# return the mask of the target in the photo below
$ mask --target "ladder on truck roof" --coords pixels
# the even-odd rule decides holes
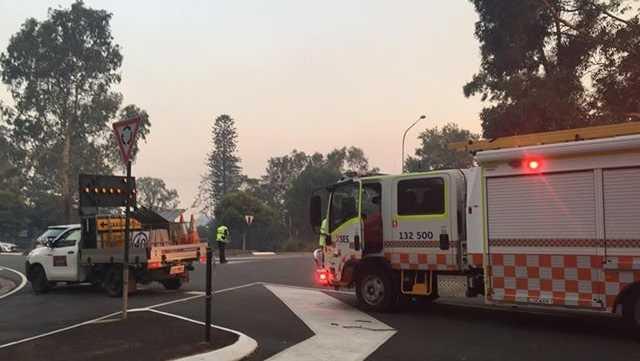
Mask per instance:
[[[452,143],[447,147],[453,150],[473,152],[529,146],[536,145],[560,143],[583,140],[607,138],[611,137],[638,134],[640,134],[640,122],[627,122],[617,124],[588,127],[528,134],[504,137],[487,140],[469,141]]]

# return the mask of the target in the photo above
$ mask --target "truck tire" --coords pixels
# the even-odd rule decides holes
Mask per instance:
[[[386,312],[390,310],[395,306],[398,296],[398,291],[394,286],[391,274],[384,269],[380,267],[369,266],[364,270],[356,282],[356,293],[360,306],[364,309],[369,311]]]
[[[32,266],[29,272],[30,274],[31,283],[33,291],[37,294],[45,293],[49,291],[52,285],[48,280],[46,273],[42,266],[38,264]]]
[[[170,279],[166,279],[159,282],[168,290],[175,290],[179,289],[182,285],[182,280],[179,278],[172,278]]]
[[[102,285],[107,294],[111,297],[118,297],[122,296],[122,271],[121,267],[111,266],[105,273]]]
[[[623,302],[623,318],[626,324],[634,328],[640,329],[640,286],[636,286],[625,298]]]

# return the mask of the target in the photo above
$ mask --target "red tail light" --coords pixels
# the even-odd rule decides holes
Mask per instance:
[[[328,270],[324,269],[317,269],[315,275],[315,280],[319,285],[323,285],[324,286],[329,284],[330,276]]]
[[[530,160],[527,162],[527,166],[530,170],[534,171],[537,171],[540,167],[540,162],[537,160]]]

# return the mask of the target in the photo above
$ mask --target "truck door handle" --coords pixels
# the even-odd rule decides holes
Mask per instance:
[[[69,255],[76,253],[73,251],[68,251],[67,254],[71,254]]]

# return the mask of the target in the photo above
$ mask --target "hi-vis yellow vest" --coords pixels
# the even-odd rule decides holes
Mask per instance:
[[[216,241],[225,242],[223,243],[228,243],[228,235],[229,231],[227,227],[224,225],[222,225],[218,227],[216,233]]]
[[[328,222],[327,218],[324,218],[321,223],[320,231],[319,244],[322,247],[326,245],[326,238],[328,234]]]

